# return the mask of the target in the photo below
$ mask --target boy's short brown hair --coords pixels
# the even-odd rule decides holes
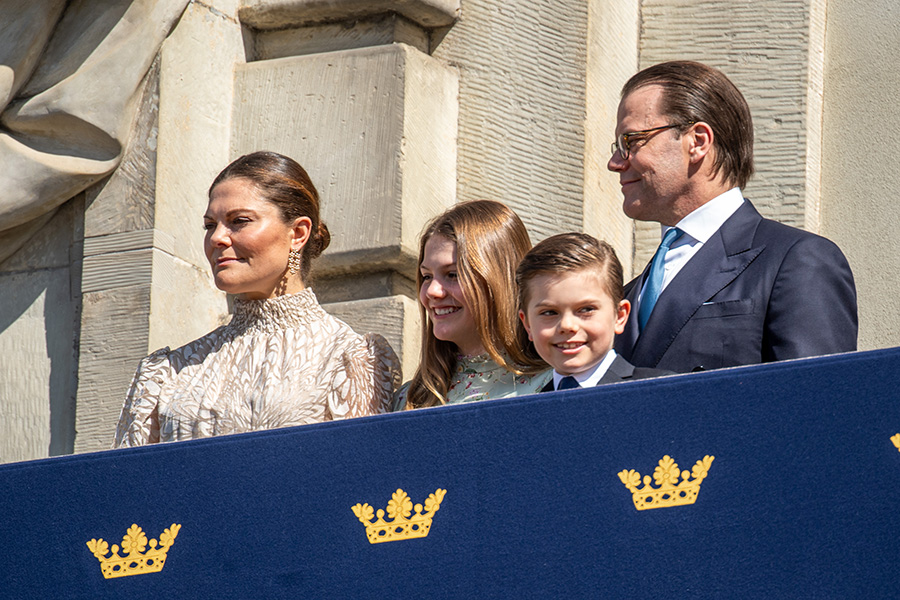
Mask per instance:
[[[526,311],[530,296],[528,284],[538,275],[567,273],[587,269],[594,269],[603,274],[604,287],[616,307],[624,299],[623,270],[614,250],[607,242],[598,240],[591,235],[573,232],[555,235],[544,240],[532,248],[519,263],[516,273],[516,281],[518,288],[518,303],[520,310]]]

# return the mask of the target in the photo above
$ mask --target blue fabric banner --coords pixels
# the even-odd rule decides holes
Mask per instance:
[[[900,437],[900,404],[894,382],[900,379],[900,348],[629,382],[596,388],[414,411],[311,426],[4,465],[0,469],[0,598],[16,598],[453,598],[740,597],[895,598],[900,585]],[[434,514],[426,537],[371,543],[353,507],[367,520],[378,519],[375,511]],[[106,579],[88,541],[105,557],[116,543],[136,570],[162,560],[148,540],[170,544],[160,571]],[[422,532],[424,520],[397,528]],[[622,479],[640,490],[637,503]]]

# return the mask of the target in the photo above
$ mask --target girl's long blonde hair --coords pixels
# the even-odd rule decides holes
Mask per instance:
[[[504,204],[487,200],[475,200],[458,204],[429,222],[421,237],[418,264],[423,262],[426,243],[435,235],[440,235],[456,243],[458,279],[467,303],[472,312],[481,343],[492,359],[513,373],[533,373],[547,367],[530,347],[526,332],[517,318],[515,276],[517,265],[531,247],[529,236],[520,218]],[[451,378],[457,366],[458,349],[454,343],[436,339],[433,333],[433,322],[420,302],[422,329],[422,353],[419,367],[411,380],[407,395],[407,408],[416,408],[444,404]],[[421,290],[423,279],[420,269],[417,273],[417,290]]]

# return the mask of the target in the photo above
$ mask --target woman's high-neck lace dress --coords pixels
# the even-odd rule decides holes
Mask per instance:
[[[311,288],[298,293],[267,300],[235,300],[235,313],[230,323],[180,348],[158,350],[141,361],[124,404],[113,447],[139,445],[276,428],[386,412],[399,379],[399,363],[393,350],[381,336],[370,334],[362,336],[321,308]]]

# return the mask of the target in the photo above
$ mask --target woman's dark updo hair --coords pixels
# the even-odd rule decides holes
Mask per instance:
[[[302,251],[300,277],[305,282],[309,273],[311,261],[321,255],[330,243],[331,237],[327,227],[320,219],[320,199],[317,191],[305,169],[291,158],[271,151],[259,151],[239,157],[225,168],[215,179],[209,189],[209,196],[218,184],[230,179],[243,179],[251,183],[264,199],[278,206],[284,223],[291,224],[298,218],[307,216],[311,221],[311,234]]]

